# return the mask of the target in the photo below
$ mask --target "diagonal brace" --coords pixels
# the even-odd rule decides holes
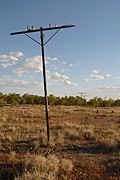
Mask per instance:
[[[38,44],[40,45],[42,44],[30,36],[28,34],[24,33],[26,36]]]

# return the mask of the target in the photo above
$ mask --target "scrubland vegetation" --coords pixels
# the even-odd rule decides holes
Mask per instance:
[[[120,99],[114,100],[110,98],[108,99],[98,97],[94,97],[94,98],[87,101],[86,99],[79,96],[73,97],[75,96],[71,96],[67,97],[68,96],[62,97],[57,97],[51,94],[51,95],[48,96],[49,104],[50,105],[59,105],[76,106],[84,106],[101,107],[105,107],[120,106]],[[29,104],[44,105],[44,97],[42,96],[27,94],[27,93],[23,95],[18,94],[14,93],[6,94],[0,93],[0,104],[1,106],[7,104],[17,105],[22,104]]]
[[[99,107],[63,106],[49,106],[50,137],[50,142],[47,141],[44,105],[24,105],[2,106],[0,108],[0,179],[3,180],[41,180],[45,179],[48,180],[82,180],[86,179],[91,180],[105,180],[103,179],[112,180],[119,180],[120,174],[120,107],[111,107],[103,108]]]

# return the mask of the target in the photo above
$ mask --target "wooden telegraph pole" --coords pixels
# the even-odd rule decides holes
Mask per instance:
[[[52,26],[50,25],[49,27],[45,28],[42,27],[38,29],[35,29],[33,25],[31,28],[27,28],[27,31],[14,32],[9,35],[18,35],[23,34],[30,38],[31,39],[35,42],[39,44],[40,45],[41,45],[42,56],[43,72],[44,90],[45,100],[45,105],[46,119],[47,135],[48,143],[50,140],[49,124],[48,108],[48,103],[47,90],[46,75],[45,61],[44,50],[44,45],[46,45],[60,30],[66,28],[71,28],[76,26],[74,25],[68,25],[56,26]],[[49,31],[52,30],[57,30],[44,44],[44,34],[43,36],[44,31]],[[35,40],[35,39],[28,35],[28,34],[33,33],[35,32],[40,32],[40,35],[41,43]]]
[[[44,42],[43,35],[42,26],[41,29],[41,42],[42,56],[43,69],[43,73],[44,87],[45,102],[46,117],[46,122],[47,130],[47,134],[48,142],[50,140],[49,125],[48,109],[48,101],[47,92],[46,77],[45,61],[44,50]]]

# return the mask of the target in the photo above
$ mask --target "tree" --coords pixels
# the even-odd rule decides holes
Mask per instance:
[[[52,94],[51,93],[48,97],[48,101],[49,105],[54,105],[56,101],[56,97]]]
[[[68,105],[67,100],[67,96],[63,97],[61,99],[61,105]]]
[[[43,105],[44,105],[45,102],[43,101],[45,101],[44,98],[45,97],[39,96],[35,96],[34,101],[34,103],[38,105],[38,104]]]
[[[120,99],[118,99],[113,102],[113,106],[120,106]]]
[[[89,100],[87,103],[87,105],[95,107],[98,107],[99,105],[98,101],[98,97],[94,97],[94,98]]]
[[[11,93],[13,94],[9,94],[7,97],[7,104],[9,104],[16,105],[21,103],[21,99],[22,99],[20,95],[21,94]]]
[[[69,106],[73,105],[72,106],[76,104],[76,100],[75,97],[71,96],[70,95],[67,99],[67,105],[71,105]]]
[[[0,92],[0,99],[3,99],[4,96],[3,93]]]
[[[34,98],[35,100],[34,95],[31,95],[26,93],[26,94],[23,95],[24,101],[25,99],[26,104],[34,104]]]

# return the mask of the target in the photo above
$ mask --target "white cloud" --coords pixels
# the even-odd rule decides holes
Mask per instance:
[[[32,71],[33,72],[41,72],[42,70],[42,65],[41,56],[33,56],[33,57],[26,59],[25,62],[22,63],[19,67],[14,70],[14,71],[17,75],[21,75],[25,73],[28,73]]]
[[[27,88],[29,87],[32,88],[39,86],[43,86],[38,82],[31,82],[33,83],[23,80],[13,79],[9,76],[4,76],[0,77],[0,86],[7,86],[8,88],[8,86],[12,87]]]
[[[74,64],[69,64],[70,67],[74,66],[72,65]]]
[[[55,70],[60,69],[56,66],[54,66],[53,69]]]
[[[20,51],[16,51],[18,52],[10,52],[9,55],[16,58],[24,56],[24,54]]]
[[[16,61],[19,59],[17,58],[25,55],[21,52],[19,51],[17,52],[10,52],[9,55],[0,55],[0,62],[11,62]]]
[[[51,58],[52,57],[47,57],[52,61],[57,61],[59,59],[57,57]]]
[[[91,74],[90,76],[90,80],[100,80],[104,79],[104,76],[99,74]]]
[[[105,77],[101,74],[100,70],[93,70],[90,74],[88,78],[85,79],[85,81],[94,80],[103,80],[104,78]]]
[[[11,62],[13,63],[2,63],[0,64],[0,68],[7,68],[12,66],[18,63],[14,62]]]
[[[17,61],[17,58],[13,56],[7,55],[0,55],[0,62],[6,62]]]
[[[68,71],[70,71],[70,69],[66,69],[68,68],[59,70],[59,72],[64,73]]]
[[[99,70],[94,70],[90,73],[95,74],[97,74],[101,71]]]
[[[110,73],[106,74],[106,77],[109,77],[107,78],[112,77],[112,74],[108,74]]]
[[[48,77],[48,79],[53,81],[54,82],[62,83],[65,84],[70,85],[77,86],[77,84],[71,81],[68,76],[67,76],[63,74],[61,74],[57,72],[53,73],[50,73]]]
[[[16,52],[10,52],[9,55],[0,55],[0,68],[7,68],[16,64],[18,60],[19,56],[20,57],[25,55],[20,51]]]
[[[11,52],[7,55],[0,55],[0,68],[8,68],[12,66],[13,65],[18,64],[13,68],[15,69],[12,69],[15,74],[19,76],[27,75],[31,73],[36,73],[41,72],[43,71],[42,58],[40,55],[38,55],[25,59],[21,60],[23,61],[18,61],[20,57],[24,56],[24,54],[20,51],[16,51],[18,52]],[[77,84],[70,80],[68,76],[63,73],[69,69],[62,69],[57,65],[55,61],[56,61],[59,59],[55,57],[45,57],[45,63],[46,63],[48,68],[53,68],[53,71],[59,70],[59,72],[52,72],[52,73],[47,70],[47,67],[46,69],[47,74],[48,78],[49,79],[53,82],[58,83],[56,82],[61,83],[74,86],[77,86]],[[23,87],[29,87],[33,85],[33,84],[37,85],[37,83],[31,83],[24,80],[22,80],[12,79],[11,77],[7,77],[5,76],[1,78],[0,79],[0,83],[2,86],[6,86]],[[67,64],[64,61],[60,63],[63,64]],[[69,64],[70,67],[74,66],[72,65],[74,64]],[[61,74],[60,72],[61,70]]]
[[[14,73],[18,74],[16,75],[21,75],[25,73],[34,72],[32,73],[42,72],[43,69],[42,64],[42,56],[36,55],[38,56],[29,57],[31,58],[26,59],[23,63],[19,64],[19,68],[18,66],[14,71]],[[46,64],[50,62],[48,61],[56,61],[57,59],[58,58],[46,57],[45,58],[45,62]],[[47,72],[49,71],[47,70],[46,70]]]
[[[90,80],[87,78],[84,80],[87,82]]]
[[[104,98],[106,97],[107,98],[112,98],[117,99],[115,98],[120,98],[120,86],[111,86],[113,85],[109,86],[97,87],[96,88],[88,89],[87,92],[87,96],[89,99],[95,97],[96,96]]]
[[[66,64],[65,60],[64,62],[63,60],[62,64]]]
[[[116,88],[116,90],[119,89],[120,89],[120,86],[106,86],[102,87],[98,87],[97,89],[108,90],[115,90]]]
[[[55,69],[59,69],[59,67],[55,64],[51,64],[52,69],[57,70]]]

